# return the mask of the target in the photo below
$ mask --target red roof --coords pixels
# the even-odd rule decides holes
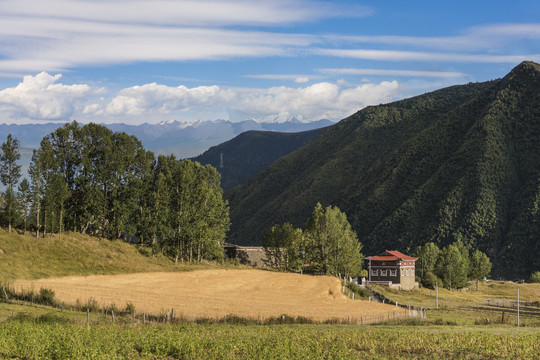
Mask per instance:
[[[407,255],[403,254],[397,250],[391,251],[386,250],[385,252],[381,254],[376,256],[366,257],[367,260],[386,261],[394,261],[398,260],[407,261],[415,261],[419,258],[415,257],[411,257]]]

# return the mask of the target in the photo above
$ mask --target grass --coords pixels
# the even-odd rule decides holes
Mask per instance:
[[[540,349],[540,332],[533,328],[505,326],[440,326],[423,323],[390,323],[365,326],[293,324],[256,325],[236,319],[231,323],[202,322],[198,323],[181,322],[170,325],[132,323],[129,316],[121,317],[113,324],[101,314],[91,314],[91,324],[86,325],[86,314],[69,312],[60,313],[47,307],[9,304],[0,304],[0,316],[8,314],[8,319],[0,322],[0,358],[55,359],[167,359],[178,358],[201,359],[248,359],[261,358],[284,359],[353,359],[357,358],[390,359],[421,359],[444,358],[483,359],[510,358],[515,359],[536,359]],[[16,312],[12,318],[10,311]]]
[[[424,359],[439,358],[494,359],[502,358],[537,359],[540,352],[540,313],[537,306],[522,307],[522,327],[515,326],[515,310],[495,305],[509,306],[515,301],[517,284],[501,282],[489,282],[460,291],[439,290],[439,310],[435,309],[435,291],[426,289],[399,291],[380,287],[376,289],[392,300],[428,309],[428,319],[393,319],[370,325],[348,325],[338,321],[314,324],[309,318],[282,316],[257,320],[232,314],[219,318],[194,317],[177,314],[174,320],[164,324],[165,313],[142,320],[141,314],[134,318],[128,313],[140,310],[134,302],[119,303],[115,310],[116,318],[113,324],[109,307],[106,311],[95,302],[79,303],[62,311],[58,308],[10,299],[9,303],[0,303],[0,358],[51,359],[167,359],[178,358],[201,359],[244,359],[261,358],[284,359],[353,359],[358,358],[381,359]],[[75,275],[109,275],[148,272],[171,272],[201,269],[224,268],[219,264],[182,265],[160,256],[153,258],[133,245],[76,234],[63,234],[61,240],[54,236],[40,239],[0,229],[0,285],[12,283],[16,279],[34,279]],[[519,286],[521,301],[533,302],[540,300],[540,284],[523,284]],[[346,290],[350,297],[355,292],[357,300],[360,294],[355,287]],[[34,293],[49,300],[51,293]],[[91,308],[88,325],[87,320],[86,307]]]
[[[38,239],[29,234],[25,235],[15,232],[8,234],[6,230],[0,228],[0,284],[8,283],[18,279],[34,279],[75,275],[114,274],[163,271],[183,271],[208,268],[223,267],[217,264],[176,264],[168,258],[160,255],[153,257],[144,249],[118,240],[113,241],[76,233],[63,233],[61,239],[56,234]]]
[[[433,321],[451,322],[462,325],[479,324],[504,323],[509,324],[517,322],[517,311],[516,307],[517,289],[519,285],[521,306],[520,313],[520,324],[540,327],[540,308],[537,303],[540,298],[540,284],[518,284],[500,281],[491,281],[479,284],[478,292],[475,284],[471,284],[469,288],[458,290],[450,290],[439,288],[439,308],[436,309],[436,291],[424,288],[406,291],[402,291],[379,286],[373,288],[383,294],[392,301],[396,301],[400,304],[406,304],[429,309],[428,316]],[[528,302],[530,305],[522,304]]]

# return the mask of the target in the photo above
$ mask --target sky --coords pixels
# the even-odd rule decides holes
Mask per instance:
[[[524,60],[540,62],[540,0],[413,1],[257,0],[0,0],[0,123],[86,122],[139,124],[175,120],[185,122],[220,119],[236,121],[282,114],[301,116],[310,121],[325,119],[338,121],[369,105],[391,102],[452,85],[501,78]]]

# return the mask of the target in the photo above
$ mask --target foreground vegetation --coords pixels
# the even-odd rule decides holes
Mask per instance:
[[[283,359],[328,358],[366,358],[389,359],[412,358],[420,359],[437,358],[492,359],[498,358],[525,359],[535,359],[540,351],[540,333],[527,328],[495,327],[476,327],[466,328],[451,326],[403,326],[397,328],[393,325],[350,326],[344,325],[260,325],[202,324],[150,325],[135,324],[95,325],[78,324],[65,315],[47,313],[40,316],[18,316],[0,323],[0,358],[50,359],[85,358],[100,359],[156,359],[169,358],[210,359],[244,359],[267,358]]]
[[[231,359],[274,358],[278,359],[335,358],[419,359],[436,358],[493,359],[499,358],[536,359],[540,350],[539,316],[527,317],[527,309],[523,308],[521,327],[515,326],[515,310],[500,307],[515,297],[517,283],[489,282],[460,291],[439,289],[439,310],[435,310],[435,291],[423,288],[415,291],[395,291],[384,288],[376,288],[392,300],[430,309],[426,320],[415,319],[391,321],[374,325],[349,325],[342,323],[315,324],[304,318],[280,317],[262,321],[231,315],[222,319],[188,318],[177,317],[174,321],[164,324],[165,317],[148,317],[144,324],[140,314],[133,320],[129,304],[120,304],[113,324],[111,317],[97,308],[91,308],[88,323],[85,303],[65,310],[11,299],[5,303],[0,295],[0,358],[55,359],[169,359],[174,358],[205,359]],[[175,271],[222,266],[208,264],[182,266],[165,257],[159,256],[152,258],[151,253],[122,241],[111,241],[79,234],[63,234],[61,240],[55,235],[40,239],[0,230],[0,271],[2,282],[9,282],[17,278],[33,279],[54,276],[157,271]],[[540,299],[540,284],[522,284],[520,288],[521,301],[533,302]],[[499,306],[487,303],[487,299],[498,300]],[[504,310],[506,321],[498,323]]]

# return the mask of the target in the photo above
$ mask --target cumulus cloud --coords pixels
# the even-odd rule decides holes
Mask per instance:
[[[22,82],[13,88],[7,88],[0,91],[0,111],[14,119],[23,118],[41,120],[64,120],[68,118],[79,108],[81,104],[91,92],[91,88],[85,84],[66,85],[58,83],[62,74],[53,75],[43,72],[34,76],[25,76]]]
[[[191,88],[184,86],[173,87],[154,83],[122,89],[106,106],[105,114],[115,117],[134,117],[141,116],[145,117],[170,115],[188,111],[199,113],[209,112],[213,113],[222,112],[228,113],[233,120],[243,120],[247,118],[255,118],[282,113],[287,113],[313,120],[325,118],[333,120],[339,120],[352,113],[369,105],[387,102],[398,94],[400,88],[396,80],[392,82],[370,83],[352,87],[342,82],[333,83],[323,82],[297,88],[282,86],[263,89],[251,88],[222,88],[218,86],[203,86]],[[89,112],[100,111],[100,107],[96,104],[88,107]]]
[[[170,113],[176,111],[181,111],[188,110],[192,108],[213,107],[220,106],[233,100],[235,96],[234,92],[230,90],[224,90],[217,86],[202,86],[191,88],[182,85],[174,87],[153,83],[140,86],[136,86],[124,89],[107,105],[106,110],[107,114],[112,115],[140,115],[146,112],[158,112],[164,114]]]
[[[377,84],[366,84],[355,87],[343,88],[339,85],[327,82],[317,83],[303,88],[277,87],[272,88],[246,91],[239,96],[240,100],[231,109],[241,114],[264,115],[287,112],[293,115],[302,115],[307,118],[313,120],[325,118],[333,120],[339,120],[356,111],[370,105],[388,102],[393,97],[397,95],[399,88],[397,81],[383,82]]]

